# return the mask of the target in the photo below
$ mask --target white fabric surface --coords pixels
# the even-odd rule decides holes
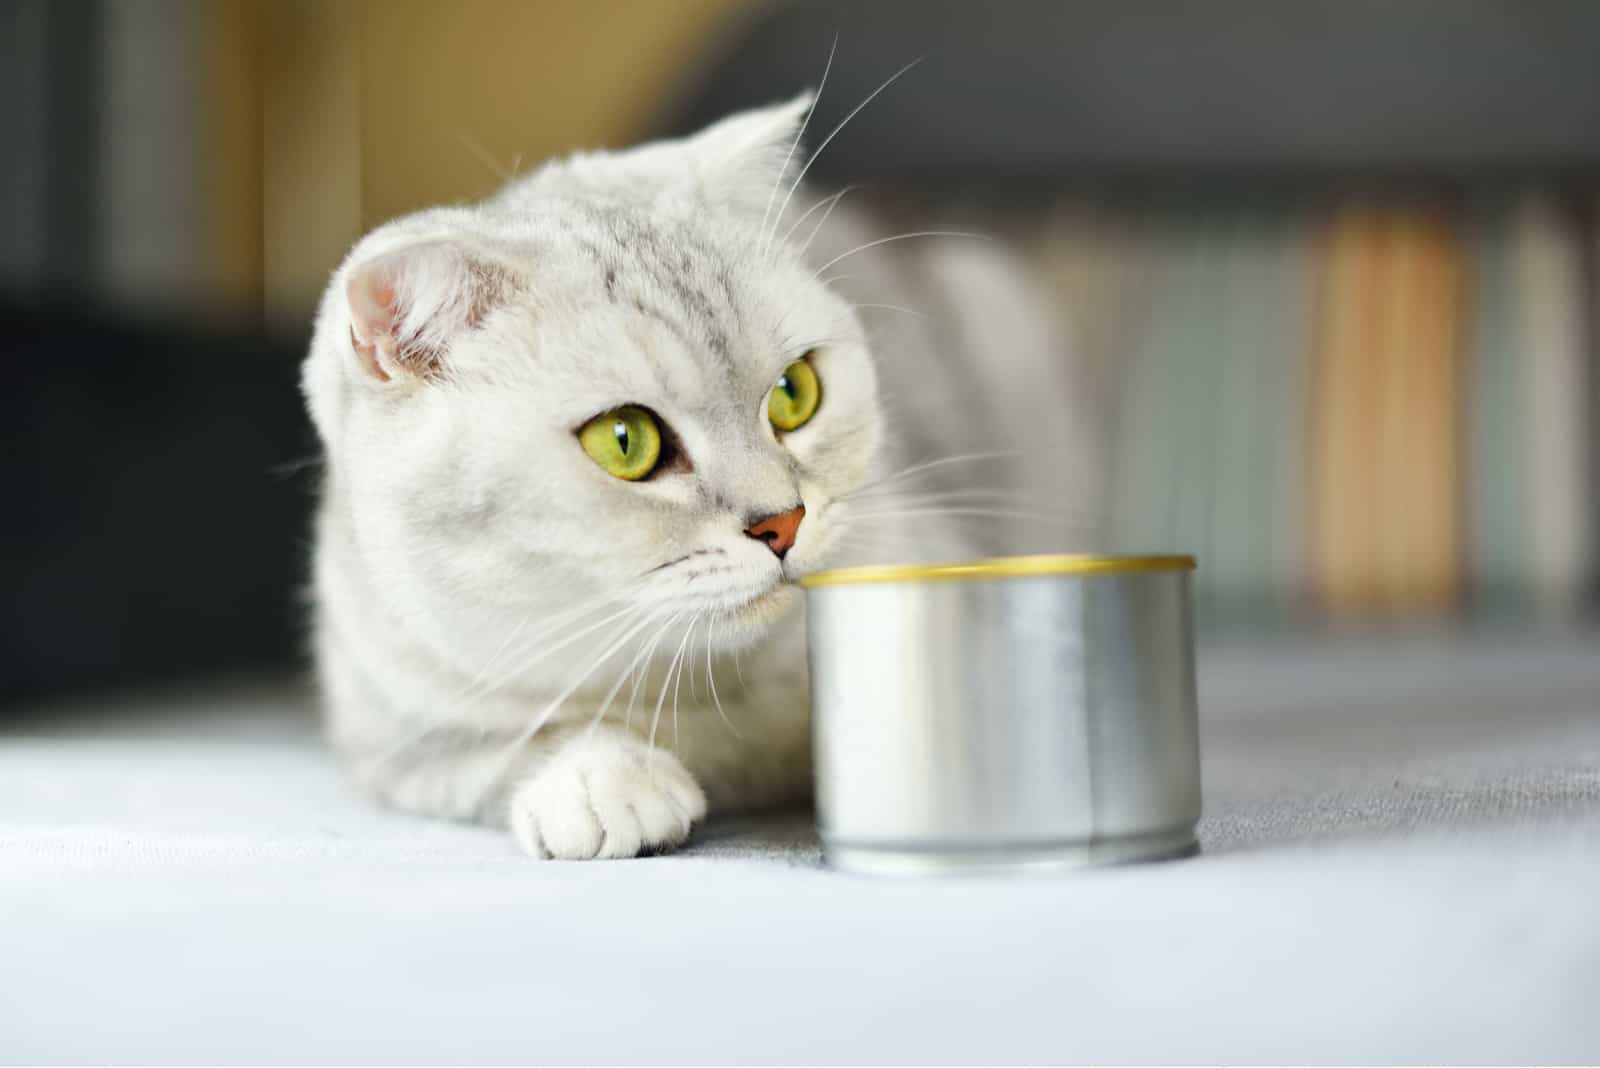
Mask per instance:
[[[1600,657],[1593,633],[1515,636],[1394,635],[1208,646],[1200,657],[1207,816],[1199,859],[1065,876],[904,882],[867,880],[823,871],[805,814],[710,826],[678,857],[586,864],[532,863],[496,832],[388,815],[350,793],[319,743],[304,697],[280,686],[213,688],[82,703],[0,724],[0,1060],[49,1062],[1041,1062],[1595,1061],[1600,1058]]]

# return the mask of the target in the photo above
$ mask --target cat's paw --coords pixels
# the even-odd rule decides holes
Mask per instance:
[[[675,756],[663,750],[650,751],[636,741],[603,735],[570,744],[511,794],[510,825],[519,842],[533,856],[560,859],[626,858],[679,845],[688,837],[692,824],[706,814],[705,794]]]

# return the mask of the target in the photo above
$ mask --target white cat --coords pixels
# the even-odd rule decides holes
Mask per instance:
[[[892,257],[890,244],[829,261],[874,238],[834,202],[789,197],[802,156],[797,133],[809,96],[731,117],[688,139],[556,161],[479,205],[428,210],[382,226],[356,245],[324,295],[302,383],[328,458],[315,557],[316,655],[331,737],[360,782],[391,804],[414,812],[508,826],[531,854],[564,858],[625,857],[678,844],[704,814],[805,798],[811,781],[803,607],[795,579],[824,565],[875,553],[900,558],[963,555],[993,548],[967,536],[966,515],[994,509],[988,492],[1037,482],[986,472],[983,493],[935,493],[955,460],[893,477],[911,461],[1014,440],[1058,476],[1065,456],[1089,470],[1060,362],[1033,361],[1046,380],[1018,377],[1014,353],[1058,350],[1046,311],[995,247]],[[883,416],[879,378],[892,382],[901,418]],[[895,312],[933,292],[930,320]],[[871,342],[862,322],[867,307],[886,313]]]

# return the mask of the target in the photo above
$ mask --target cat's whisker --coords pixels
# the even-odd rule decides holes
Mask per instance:
[[[619,674],[616,682],[606,694],[590,724],[588,731],[592,733],[603,721],[612,703],[623,686],[634,673],[636,667],[648,654],[651,647],[648,643],[642,643],[630,662]],[[656,618],[661,618],[660,614],[652,617],[652,621]],[[670,626],[670,618],[666,625]]]
[[[506,636],[491,655],[458,694],[457,700],[475,690],[483,680],[489,670],[496,663],[526,626],[532,617],[528,612]]]
[[[688,669],[689,681],[691,692],[691,701],[699,701],[698,687],[696,681],[695,669],[698,658],[691,643],[690,652],[690,663]],[[707,640],[705,635],[702,635],[702,641]]]
[[[684,671],[680,670],[673,694],[673,744],[675,748],[680,745],[679,724],[679,701]],[[690,643],[696,627],[704,616],[699,613],[689,623],[685,641]],[[693,691],[693,663],[692,642],[686,646],[690,653],[686,660],[685,667],[691,678],[691,691]]]
[[[886,487],[849,497],[850,502],[884,500],[904,501],[915,499],[929,499],[937,497],[969,497],[996,498],[1007,497],[1022,498],[1030,496],[1022,491],[1002,489],[993,489],[981,487],[957,488],[946,490],[918,490],[896,487]]]
[[[275,464],[268,467],[267,472],[270,477],[286,480],[308,469],[325,465],[325,458],[321,455],[312,455]]]
[[[813,277],[826,284],[837,279],[822,279],[823,272],[845,259],[867,250],[891,243],[916,238],[947,237],[989,240],[988,235],[973,232],[955,231],[930,230],[903,233],[877,239],[855,247],[835,257],[824,264],[815,271]]]
[[[897,311],[925,320],[932,318],[926,313],[897,305],[877,303],[857,303],[852,305],[853,310],[879,309]]]
[[[902,493],[890,490],[863,495],[846,502],[845,516],[853,514],[850,506],[859,503],[868,508],[880,506],[919,507],[946,505],[978,505],[989,502],[999,505],[1007,505],[1042,514],[1086,520],[1094,518],[1092,513],[1079,509],[1063,509],[1038,507],[1037,495],[1028,492],[997,489],[993,490],[975,488],[915,493]]]
[[[560,630],[564,630],[583,618],[582,612],[573,619],[550,624],[524,640],[517,654],[519,658],[532,647],[539,646],[529,658],[519,660],[515,667],[501,674],[491,682],[481,682],[475,687],[470,687],[458,697],[457,701],[470,701],[478,694],[498,689],[519,675],[524,673],[549,657],[600,630],[641,611],[637,606],[627,605],[617,611],[566,635],[551,645],[540,645],[544,638]],[[602,602],[603,607],[614,602]]]
[[[474,157],[481,164],[493,175],[502,182],[509,182],[515,175],[514,171],[508,171],[498,163],[483,145],[465,133],[458,131],[456,135],[457,139]]]
[[[662,711],[668,690],[672,683],[675,672],[679,666],[693,628],[694,617],[690,619],[690,623],[669,664],[658,697],[652,719],[649,737],[649,750],[653,754]]]
[[[657,619],[657,614],[649,614],[631,624],[622,635],[615,639],[579,673],[575,679],[545,705],[523,730],[501,752],[498,765],[495,770],[496,776],[502,775],[511,761],[544,726],[555,713],[582,685],[597,669],[623,648],[641,631]]]
[[[794,180],[778,212],[774,226],[778,225],[783,218],[789,204],[804,178],[812,166],[835,137],[866,107],[879,95],[902,76],[921,63],[925,57],[918,57],[898,70],[882,83],[838,123],[812,154]]]
[[[716,688],[712,658],[713,639],[717,620],[714,614],[709,625],[706,646],[706,666],[708,683],[711,696],[719,716],[736,738],[742,738],[741,734],[728,717],[721,702]]]
[[[599,622],[596,626],[602,626],[607,621],[612,620],[631,610],[632,606],[621,600],[621,590],[614,594],[605,595],[590,603],[570,607],[542,618],[535,629],[523,637],[518,647],[518,654],[555,634],[566,631],[577,625],[586,617],[602,611],[615,610],[614,614]],[[512,643],[506,642],[491,661],[504,653]],[[486,673],[487,665],[478,673],[477,678],[481,678]],[[519,624],[518,631],[523,625]]]
[[[630,696],[625,723],[630,730],[634,705],[643,683],[648,678],[649,668],[656,649],[671,628],[683,617],[684,613],[680,612],[668,618],[646,645],[645,656],[639,665]]]
[[[838,544],[847,550],[871,553],[894,554],[900,553],[901,546],[892,542],[891,537],[880,529],[863,529],[853,530],[845,529],[838,534]]]
[[[527,667],[520,667],[496,682],[483,685],[481,681],[496,658],[492,656],[480,671],[476,681],[462,688],[449,701],[445,713],[429,717],[415,730],[407,732],[392,745],[367,761],[371,768],[376,769],[385,766],[434,731],[444,727],[452,726],[467,716],[477,699]],[[545,624],[562,622],[608,606],[610,602],[603,602],[560,613],[546,619]],[[602,625],[626,616],[633,610],[629,609],[613,615],[602,621]],[[495,656],[503,655],[507,642]],[[528,621],[526,616],[519,628]]]
[[[777,192],[799,146],[811,119],[822,97],[836,52],[839,36],[836,31],[818,87],[805,116],[792,141],[783,163],[774,179],[759,230],[761,236],[760,254],[763,258],[770,246],[770,239],[782,217],[781,210],[777,219],[772,221],[772,232],[768,232],[768,220]]]
[[[936,468],[959,463],[972,463],[993,460],[1015,458],[1022,454],[1016,450],[993,450],[948,456],[912,465],[899,471],[864,484],[850,493],[837,497],[835,501],[842,502],[855,498],[872,489],[897,482]]]
[[[850,514],[840,519],[844,524],[872,520],[943,517],[968,518],[1021,519],[1069,526],[1089,527],[1090,521],[1084,519],[1036,512],[1006,509],[960,508],[933,508],[929,507]]]
[[[849,192],[859,189],[859,185],[848,185],[837,192],[816,202],[792,223],[780,241],[780,245],[788,244],[801,224],[819,209],[826,205],[826,210],[813,229],[805,242],[796,251],[796,255],[803,255],[831,214],[834,206]]]

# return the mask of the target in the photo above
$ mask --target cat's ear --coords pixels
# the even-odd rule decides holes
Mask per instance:
[[[380,381],[408,378],[428,379],[442,375],[448,350],[455,340],[478,325],[512,291],[513,277],[508,268],[451,240],[434,240],[402,246],[355,265],[346,275],[345,294],[349,310],[350,344],[366,371]]]
[[[802,163],[803,154],[796,138],[812,107],[814,95],[807,90],[787,102],[737,113],[717,122],[689,138],[686,144],[703,188],[717,200],[754,204],[758,214],[771,190],[786,179],[791,179]]]

